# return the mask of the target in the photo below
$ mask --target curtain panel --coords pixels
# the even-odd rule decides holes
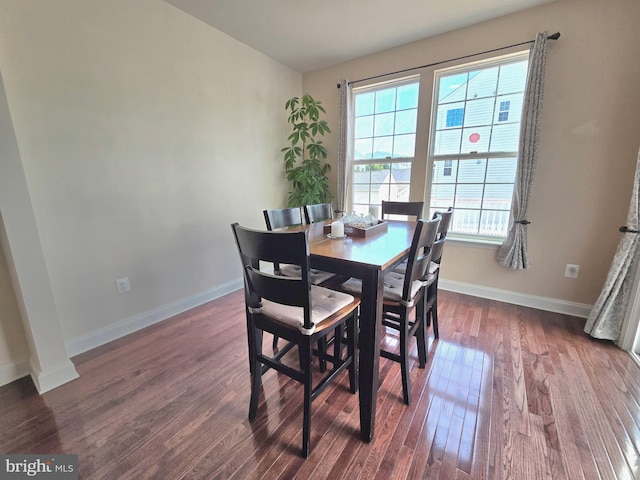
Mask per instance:
[[[639,220],[640,206],[640,151],[637,158],[633,189],[627,219],[627,226],[620,229],[623,233],[606,279],[603,289],[592,310],[587,320],[584,331],[595,338],[619,341],[621,329],[629,302],[638,260],[639,252],[638,244],[640,240],[640,224]]]
[[[340,84],[340,111],[339,134],[338,156],[337,163],[337,187],[336,210],[343,213],[348,213],[347,210],[350,206],[351,183],[353,152],[353,130],[352,123],[353,101],[352,88],[349,84],[349,80],[342,80]]]
[[[498,262],[505,267],[513,269],[526,269],[530,267],[530,263],[527,248],[527,225],[531,222],[527,221],[527,211],[535,173],[544,88],[544,82],[547,46],[547,31],[537,34],[530,56],[526,88],[523,103],[518,158],[518,165],[511,210],[512,223],[506,238],[498,250]]]

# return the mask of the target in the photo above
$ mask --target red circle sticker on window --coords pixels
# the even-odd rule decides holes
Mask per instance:
[[[480,135],[477,133],[472,133],[469,137],[469,141],[472,143],[477,143],[480,139]]]

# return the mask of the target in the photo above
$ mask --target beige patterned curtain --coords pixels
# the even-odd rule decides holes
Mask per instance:
[[[602,291],[591,312],[585,326],[584,331],[595,338],[618,341],[621,333],[621,328],[629,301],[640,250],[638,246],[640,239],[640,224],[639,220],[640,204],[640,153],[639,151],[636,167],[632,196],[627,218],[627,225],[619,230],[623,233],[615,254]]]
[[[348,213],[347,209],[350,203],[350,187],[352,170],[351,166],[353,157],[353,137],[352,118],[353,100],[352,89],[347,80],[342,80],[340,84],[340,113],[339,136],[338,161],[337,168],[337,187],[336,210]]]
[[[527,249],[527,225],[531,222],[527,221],[527,210],[536,167],[539,138],[539,130],[542,108],[547,45],[547,32],[537,33],[530,56],[526,89],[524,97],[518,157],[518,166],[511,211],[512,224],[505,240],[498,250],[498,262],[503,266],[514,269],[528,269],[530,265]]]

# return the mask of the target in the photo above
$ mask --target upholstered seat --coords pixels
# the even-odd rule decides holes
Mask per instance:
[[[405,278],[404,274],[393,272],[391,272],[384,275],[384,284],[383,299],[388,301],[399,302],[403,300],[402,296]],[[343,284],[341,288],[345,291],[360,294],[362,290],[362,281],[359,279],[351,278]],[[415,280],[411,285],[410,298],[414,298],[417,294],[419,289],[423,287],[426,283],[420,280]]]
[[[334,277],[336,274],[315,269],[310,269],[309,272],[310,278],[310,282],[315,285],[319,285]],[[301,277],[301,268],[297,266],[293,265],[285,264],[287,265],[280,265],[279,272],[283,275],[293,277]]]
[[[346,306],[354,302],[354,296],[322,287],[311,285],[311,300],[312,306],[311,315],[312,331],[326,319]],[[272,302],[268,300],[262,300],[261,313],[283,323],[297,327],[305,334],[311,334],[304,328],[304,309],[300,307],[288,305]]]

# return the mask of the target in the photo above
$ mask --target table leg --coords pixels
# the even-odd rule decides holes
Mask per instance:
[[[374,436],[375,417],[379,379],[379,344],[380,340],[379,333],[382,315],[383,277],[381,270],[371,269],[365,272],[362,279],[362,299],[360,307],[359,365],[359,390],[361,437],[364,442],[371,442]]]

